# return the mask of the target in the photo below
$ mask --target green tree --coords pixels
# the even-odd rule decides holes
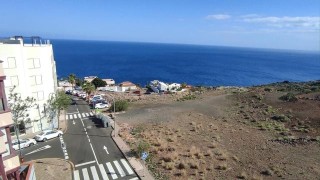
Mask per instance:
[[[14,122],[14,128],[17,139],[19,142],[19,137],[20,125],[23,126],[24,126],[25,123],[30,123],[31,121],[31,119],[29,117],[28,110],[36,105],[35,103],[35,99],[31,97],[28,97],[24,99],[20,96],[20,94],[14,92],[14,90],[16,87],[15,86],[11,89],[10,90],[8,100],[8,104],[11,110],[12,116],[12,118]],[[20,148],[20,143],[19,145],[19,150]]]
[[[91,83],[97,88],[100,87],[105,87],[106,86],[106,82],[99,78],[94,78],[96,79],[93,79]]]
[[[74,88],[75,81],[76,79],[76,75],[74,74],[70,74],[68,77],[68,82],[71,83],[72,87],[73,90]]]
[[[114,104],[112,104],[112,106],[110,108],[111,111],[115,110],[117,112],[123,111],[127,110],[127,109],[129,105],[127,101],[125,100],[120,100],[118,101],[115,102],[115,107],[114,109]]]
[[[46,117],[48,117],[50,121],[51,122],[54,118],[57,114],[58,116],[58,121],[59,119],[60,111],[62,110],[66,110],[69,106],[71,104],[71,100],[70,96],[66,95],[63,91],[59,91],[57,92],[47,100],[47,107],[45,113]]]
[[[75,84],[80,87],[83,85],[84,82],[85,81],[79,78],[76,78],[75,80]]]
[[[89,95],[95,90],[95,87],[92,83],[86,82],[82,85],[82,89],[86,92],[87,96],[87,101],[89,99]]]

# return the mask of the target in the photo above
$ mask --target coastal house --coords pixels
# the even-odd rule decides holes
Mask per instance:
[[[175,91],[179,89],[180,87],[181,89],[181,84],[175,83],[168,84],[157,80],[154,80],[150,82],[149,85],[152,90],[157,93],[161,92],[170,91]]]
[[[19,175],[20,161],[18,155],[14,149],[12,148],[12,144],[10,132],[10,128],[14,123],[12,119],[12,115],[9,108],[7,104],[6,93],[5,94],[4,80],[7,78],[4,76],[4,72],[2,66],[2,61],[0,61],[0,116],[0,178],[1,180],[12,179],[19,179]]]
[[[62,90],[66,91],[74,89],[72,88],[72,84],[66,80],[62,81],[58,81],[58,89],[60,86],[61,90]]]
[[[112,79],[101,79],[106,82],[107,86],[114,86],[115,85],[115,81]]]
[[[96,78],[99,78],[96,76],[86,76],[88,77],[84,77],[84,81],[86,81],[90,83]]]
[[[16,36],[14,37],[0,40],[0,58],[3,62],[3,69],[7,79],[4,82],[6,92],[6,96],[8,97],[11,89],[15,86],[14,92],[20,94],[22,99],[29,97],[32,97],[36,99],[37,108],[29,108],[28,112],[31,122],[25,124],[25,129],[26,133],[32,133],[40,131],[44,129],[55,127],[56,128],[58,124],[56,116],[54,119],[48,119],[44,116],[45,106],[48,99],[57,91],[57,85],[56,64],[54,58],[53,48],[49,40],[44,40],[37,36],[29,37]]]
[[[169,84],[168,87],[169,91],[175,90],[175,91],[179,89],[180,87],[181,89],[181,84],[175,83],[171,83],[173,84]]]
[[[117,91],[123,92],[125,91],[136,90],[137,88],[137,86],[131,82],[127,81],[120,83],[117,89]]]

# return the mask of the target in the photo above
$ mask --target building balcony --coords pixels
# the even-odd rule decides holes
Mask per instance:
[[[12,115],[10,111],[2,111],[4,112],[0,112],[0,127],[6,127],[12,125],[14,123],[12,119]]]
[[[7,172],[13,169],[15,169],[19,167],[20,165],[20,163],[19,156],[17,155],[12,157],[8,159],[7,158],[4,162],[5,170]]]

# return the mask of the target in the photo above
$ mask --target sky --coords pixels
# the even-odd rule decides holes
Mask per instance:
[[[16,35],[29,36],[39,36],[49,39],[67,39],[148,42],[209,45],[263,48],[320,51],[320,0],[156,0],[56,0],[0,0],[0,37],[8,37]]]

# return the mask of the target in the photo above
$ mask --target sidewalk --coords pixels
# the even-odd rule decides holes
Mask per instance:
[[[154,178],[148,170],[146,166],[143,164],[142,160],[140,160],[133,156],[131,152],[130,148],[118,135],[120,128],[112,119],[111,121],[111,125],[113,125],[113,130],[114,128],[116,130],[112,131],[112,137],[114,141],[117,145],[120,150],[121,150],[125,157],[134,169],[138,176],[143,180],[154,180]],[[116,136],[116,137],[113,136],[115,132]],[[115,125],[115,128],[114,127]]]
[[[35,169],[36,177],[37,180],[51,180],[72,179],[73,169],[74,171],[74,166],[72,162],[68,160],[64,159],[56,158],[46,158],[42,159],[39,159],[31,161],[34,165]],[[65,112],[63,111],[62,110],[59,119],[59,130],[63,131],[64,133],[67,129],[67,126],[65,116]],[[21,138],[33,138],[33,137],[40,132],[34,133],[23,135],[22,134]],[[31,162],[26,162],[26,163],[30,163]]]

